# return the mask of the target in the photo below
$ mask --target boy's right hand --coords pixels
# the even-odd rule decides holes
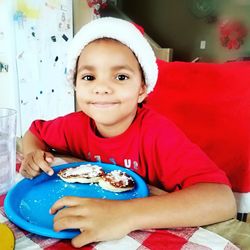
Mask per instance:
[[[41,170],[48,174],[50,176],[54,174],[54,172],[50,165],[54,160],[54,156],[49,152],[48,152],[41,150],[37,150],[27,154],[23,159],[21,164],[20,171],[19,171],[24,177],[32,179],[34,177],[40,174]]]

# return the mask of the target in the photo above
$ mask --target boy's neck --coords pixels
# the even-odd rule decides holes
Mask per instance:
[[[99,123],[99,127],[93,119],[91,119],[91,128],[92,128],[95,135],[101,138],[109,138],[121,135],[122,134],[127,131],[133,122],[137,115],[137,111],[133,116],[132,115],[130,121],[126,124],[124,125],[123,123],[122,127],[119,127],[119,125],[115,126],[104,126],[100,124]]]

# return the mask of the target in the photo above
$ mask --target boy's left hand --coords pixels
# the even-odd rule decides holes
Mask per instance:
[[[68,196],[56,201],[54,205],[50,208],[50,213],[53,214],[57,213],[54,218],[54,231],[60,231],[66,229],[80,229],[81,233],[72,240],[72,245],[75,247],[80,247],[93,242],[105,241],[118,239],[123,237],[132,231],[132,220],[130,224],[129,210],[126,201],[121,201],[98,199],[74,197]]]

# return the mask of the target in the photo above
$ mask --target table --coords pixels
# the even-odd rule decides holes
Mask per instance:
[[[239,248],[226,239],[201,227],[191,227],[187,228],[180,228],[156,230],[150,230],[136,231],[132,232],[120,240],[96,243],[80,248],[86,250],[156,250],[167,249],[176,250],[181,249],[185,250],[189,249],[206,250],[210,249],[217,250],[238,250]],[[76,249],[71,246],[70,240],[61,240],[43,237],[25,231],[17,227],[6,218],[3,207],[5,195],[0,195],[0,223],[5,223],[11,228],[14,233],[16,241],[16,250],[21,249],[40,249],[53,250]],[[166,193],[164,191],[154,187],[150,186],[150,195],[161,195]],[[56,158],[54,165],[62,164],[71,161],[66,158]],[[18,181],[22,179],[21,175],[17,171],[16,181]],[[17,170],[19,169],[21,163],[17,163]]]

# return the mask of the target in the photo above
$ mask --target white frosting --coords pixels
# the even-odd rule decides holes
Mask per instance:
[[[91,178],[96,177],[100,175],[101,171],[102,168],[100,166],[88,164],[84,164],[86,165],[81,165],[75,168],[69,168],[64,172],[62,173],[62,177],[79,176]]]
[[[120,171],[122,170],[114,170],[112,171],[107,175],[111,177],[114,182],[122,182],[124,186],[128,185],[129,184],[129,180],[132,180],[133,181],[132,177],[131,177],[127,175],[125,174],[127,173]]]
[[[85,178],[83,177],[75,177],[65,178],[61,176],[58,176],[64,181],[70,183],[82,183],[84,184],[89,183],[91,184],[99,182],[99,180],[102,178],[100,177]]]

